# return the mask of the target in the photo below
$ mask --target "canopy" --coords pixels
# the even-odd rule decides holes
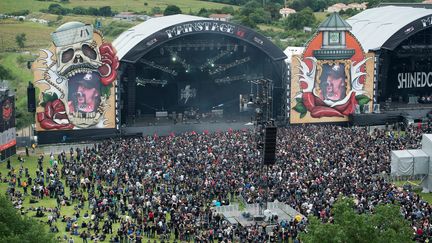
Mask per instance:
[[[404,40],[416,33],[431,26],[432,9],[417,8],[413,7],[389,6],[385,6],[366,10],[348,19],[347,21],[352,27],[351,31],[357,38],[359,40],[365,51],[376,50],[383,48],[392,50],[400,44]]]
[[[151,19],[133,27],[121,34],[118,38],[112,42],[117,51],[118,58],[123,62],[135,63],[147,53],[151,50],[169,41],[189,35],[200,34],[218,34],[238,39],[246,42],[256,47],[268,55],[274,61],[284,60],[286,56],[281,49],[271,42],[268,38],[249,28],[225,21],[218,21],[200,17],[179,14]]]
[[[391,152],[391,173],[392,175],[401,176],[413,175],[414,163],[413,155],[408,152],[407,150],[395,150]]]

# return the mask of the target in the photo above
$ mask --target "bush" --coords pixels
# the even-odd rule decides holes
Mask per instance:
[[[5,196],[0,196],[0,220],[2,227],[0,227],[0,242],[44,242],[46,243],[55,242],[53,235],[49,234],[45,228],[35,220],[28,217],[22,217],[15,209],[9,200]]]
[[[25,16],[31,13],[30,12],[29,10],[19,10],[21,11],[10,12],[12,13],[7,13],[7,15],[18,16]]]
[[[6,68],[0,64],[0,80],[9,80],[14,78],[10,70]]]

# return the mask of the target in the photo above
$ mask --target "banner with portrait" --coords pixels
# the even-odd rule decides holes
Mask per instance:
[[[291,64],[291,82],[290,105],[290,123],[294,124],[305,123],[340,122],[347,122],[349,115],[357,111],[364,110],[371,111],[373,106],[373,84],[374,62],[374,55],[369,53],[365,54],[361,46],[351,33],[346,33],[347,48],[352,53],[350,58],[343,58],[339,59],[325,58],[318,59],[314,54],[321,47],[322,33],[320,33],[311,42],[302,55],[294,55]],[[349,53],[341,51],[339,53]]]
[[[51,34],[53,44],[50,48],[41,50],[39,57],[34,63],[32,68],[34,73],[34,85],[38,92],[36,112],[36,131],[70,130],[75,129],[104,128],[115,128],[115,88],[119,63],[115,50],[111,44],[105,41],[101,33],[91,25],[78,22],[69,22],[61,26]]]

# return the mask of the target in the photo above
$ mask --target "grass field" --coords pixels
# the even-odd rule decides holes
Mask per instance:
[[[32,123],[34,119],[32,114],[27,112],[27,86],[28,82],[33,80],[33,76],[30,70],[26,68],[26,63],[20,63],[17,59],[29,60],[34,57],[17,53],[4,53],[0,55],[0,62],[3,66],[8,68],[16,79],[8,80],[9,85],[12,90],[16,89],[16,106],[18,110],[17,115],[17,125],[20,128]]]
[[[26,34],[25,48],[20,51],[29,50],[36,50],[40,48],[44,48],[48,46],[50,42],[50,33],[55,29],[49,26],[31,22],[24,22],[8,20],[2,20],[0,23],[0,52],[13,51],[19,50],[15,40],[15,35],[22,33]]]
[[[323,22],[327,17],[327,14],[329,13],[323,12],[315,12],[314,14],[316,18],[319,23]]]
[[[29,173],[33,179],[36,178],[37,160],[40,154],[43,154],[42,149],[38,149],[33,153],[31,152],[29,157],[22,155],[25,160],[23,167],[29,169]],[[31,207],[36,208],[42,206],[48,208],[55,208],[57,204],[55,199],[47,197],[45,197],[37,203],[30,204],[30,196],[26,196],[22,206],[26,209]],[[59,230],[59,233],[55,234],[55,237],[62,237],[66,234],[69,239],[71,233],[65,231],[66,223],[57,220],[56,224]],[[61,216],[65,215],[68,217],[72,217],[75,211],[74,209],[74,205],[70,206],[61,206]],[[35,211],[31,211],[26,215],[39,221],[49,229],[48,225],[46,224],[48,220],[48,213],[45,213],[45,217],[41,218],[35,218],[36,213]],[[13,156],[10,160],[13,167],[17,173],[21,165],[18,161],[17,156]],[[1,177],[4,178],[8,173],[6,166],[6,162],[0,164],[0,169]],[[8,187],[8,183],[0,182],[0,194],[5,195]],[[44,172],[50,166],[49,159],[49,154],[45,154],[44,164],[43,162]],[[80,214],[83,215],[87,211],[91,216],[91,211],[88,207],[88,201],[86,201],[85,205]],[[144,237],[142,242],[160,242],[158,236],[155,238],[149,239]],[[116,234],[120,224],[116,222],[113,226],[113,234]],[[242,204],[238,198],[234,198],[232,201],[240,203],[240,210],[244,209],[245,205]],[[81,216],[78,220],[79,227],[83,221],[89,222],[89,219],[85,219]],[[82,242],[82,239],[77,236],[71,236],[77,242]],[[65,193],[68,197],[70,195],[70,191],[68,187],[65,187]],[[174,235],[172,232],[169,243],[174,241]],[[108,234],[106,238],[105,242],[109,241],[112,235]],[[17,187],[16,189],[23,192],[23,188]],[[170,215],[168,212],[167,217],[168,222],[170,219]],[[125,215],[120,215],[121,219],[127,216]],[[88,196],[87,192],[83,193],[87,198]],[[63,185],[65,185],[65,181],[62,179]],[[30,188],[28,188],[28,193],[30,193]],[[104,225],[102,221],[100,226]],[[82,232],[80,228],[78,232]]]
[[[151,12],[152,8],[157,7],[161,8],[163,12],[167,5],[176,5],[181,8],[182,12],[187,14],[191,11],[196,12],[202,8],[213,9],[219,9],[225,6],[233,6],[229,5],[216,3],[196,0],[183,0],[179,1],[173,0],[70,0],[70,3],[64,4],[60,4],[64,7],[71,8],[79,6],[87,8],[92,7],[111,6],[112,10],[120,12],[123,11],[128,11],[141,12],[145,11],[149,13]],[[58,3],[58,1],[51,1],[21,0],[0,0],[0,12],[5,13],[28,9],[33,12],[41,11],[39,9],[47,9],[50,4],[54,3]]]
[[[260,24],[259,23],[258,28],[264,31],[268,30],[272,30],[276,32],[282,32],[286,31],[284,29],[277,26],[275,26],[264,24]]]
[[[23,205],[24,208],[28,208],[31,206],[36,208],[41,206],[49,208],[54,208],[57,204],[55,200],[51,198],[47,197],[34,204],[30,204],[29,200],[30,196],[26,196]],[[30,157],[25,157],[24,168],[28,168],[30,174],[32,178],[36,177],[37,162],[37,158],[39,154],[37,149],[36,153],[31,155]],[[55,234],[56,239],[59,235],[61,238],[65,234],[70,237],[69,233],[65,231],[66,223],[61,222],[61,220],[57,220],[56,224],[59,230],[59,233]],[[61,216],[65,215],[71,217],[74,212],[74,205],[70,206],[65,206],[61,208]],[[35,218],[36,211],[30,211],[27,215],[39,221],[39,220],[48,227],[46,223],[48,214],[45,213],[46,217],[40,218]],[[0,172],[3,177],[7,175],[8,171],[6,168],[6,163],[0,163]],[[8,183],[4,183],[0,182],[0,194],[5,195],[8,187]],[[11,158],[11,166],[18,169],[20,165],[17,159],[17,155]],[[87,201],[83,210],[80,211],[82,216],[86,212],[92,213],[88,208],[88,204]],[[50,166],[48,161],[49,155],[45,155],[44,166],[44,170]],[[119,225],[118,223],[113,225],[113,234],[118,230]],[[78,236],[72,236],[75,242],[83,242]],[[80,226],[84,220],[81,216],[77,222]],[[69,188],[65,186],[66,195],[69,195]],[[109,241],[111,235],[107,235],[107,241]],[[23,188],[16,188],[22,192],[23,192]],[[63,184],[66,183],[62,179]],[[152,243],[154,240],[152,238]]]

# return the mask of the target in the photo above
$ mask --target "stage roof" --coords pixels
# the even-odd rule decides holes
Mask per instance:
[[[178,14],[174,15],[162,17],[152,18],[146,21],[131,28],[124,32],[112,42],[117,51],[117,55],[120,60],[126,55],[126,53],[143,40],[161,30],[171,26],[191,21],[200,20],[210,20],[207,18],[188,15]]]
[[[220,34],[232,37],[250,44],[258,48],[269,56],[272,60],[277,61],[284,60],[286,56],[281,49],[274,44],[266,37],[249,28],[234,23],[222,21],[218,21],[207,18],[179,14],[163,17],[153,18],[131,28],[123,33],[112,42],[117,51],[117,56],[122,62],[135,63],[149,51],[167,42],[184,36],[201,33]]]
[[[374,51],[382,48],[392,50],[400,44],[404,40],[421,30],[430,27],[430,18],[427,26],[423,26],[422,20],[426,19],[432,16],[432,9],[428,9],[411,7],[389,6],[385,6],[366,10],[348,19],[347,21],[352,27],[351,32],[357,37],[366,52],[370,50]]]

